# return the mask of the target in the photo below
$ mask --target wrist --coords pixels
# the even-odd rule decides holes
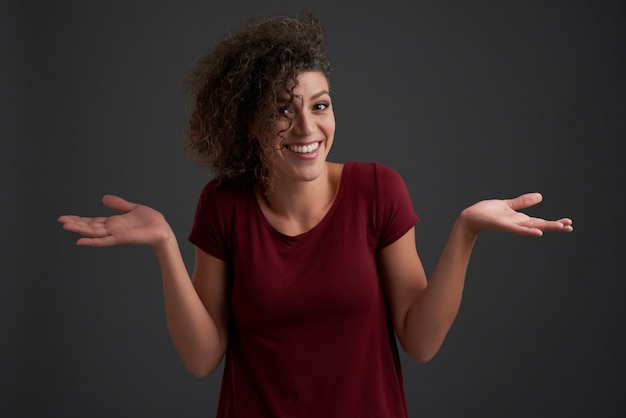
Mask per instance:
[[[467,208],[461,212],[455,222],[453,228],[454,231],[461,235],[467,240],[474,241],[477,237],[480,232],[478,228],[472,226],[471,217],[469,213],[469,208]]]
[[[156,238],[151,246],[156,254],[159,258],[170,252],[172,250],[178,248],[177,240],[173,230],[167,223],[166,225]]]

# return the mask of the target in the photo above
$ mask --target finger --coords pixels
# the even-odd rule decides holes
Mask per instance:
[[[91,237],[100,237],[108,235],[108,230],[105,224],[106,218],[89,218],[73,217],[74,219],[67,220],[63,224],[63,229],[72,232]]]
[[[124,199],[118,196],[108,194],[103,196],[102,203],[106,206],[117,211],[128,212],[130,211],[137,205]]]
[[[75,222],[79,220],[80,218],[79,216],[73,215],[62,215],[57,218],[57,221],[60,223],[67,224],[65,223]]]
[[[524,236],[534,236],[539,237],[543,235],[543,233],[542,229],[535,227],[531,226],[517,225],[517,226],[513,228],[510,232],[517,235]]]
[[[572,232],[573,230],[573,223],[571,219],[567,218],[563,218],[553,222],[555,224],[554,229],[551,229],[551,231],[562,232]]]
[[[573,222],[570,218],[563,218],[558,220],[558,222],[559,222],[565,226],[572,226]]]
[[[550,221],[538,218],[531,218],[528,223],[524,224],[528,227],[535,228],[540,230],[544,232],[569,232],[573,231],[573,227],[571,225],[571,220],[566,218],[556,221]]]
[[[71,231],[82,228],[91,221],[91,218],[86,218],[73,215],[65,215],[67,216],[62,216],[57,219],[62,225],[63,229]]]
[[[105,236],[102,237],[81,238],[77,240],[76,244],[80,246],[99,247],[106,247],[116,245],[118,241],[114,237],[110,236]]]
[[[537,204],[542,201],[542,195],[536,192],[534,193],[527,193],[519,196],[513,199],[509,199],[508,202],[509,206],[514,210],[517,210],[529,207]]]
[[[86,225],[93,224],[104,224],[110,217],[83,217],[75,215],[64,215],[57,218],[57,221],[64,224],[82,224]]]

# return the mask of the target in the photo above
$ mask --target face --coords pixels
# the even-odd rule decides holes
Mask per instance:
[[[323,73],[317,72],[304,72],[297,77],[298,85],[293,89],[294,99],[289,105],[289,97],[285,96],[285,107],[278,110],[283,115],[273,128],[276,135],[276,153],[274,163],[277,184],[286,181],[313,181],[325,173],[325,162],[333,142],[335,130],[335,121],[331,101],[328,82]]]

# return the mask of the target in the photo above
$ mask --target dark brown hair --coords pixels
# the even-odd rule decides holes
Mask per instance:
[[[192,103],[191,113],[188,124],[186,149],[190,157],[197,163],[211,167],[218,179],[245,184],[260,184],[266,191],[272,189],[272,154],[275,150],[275,136],[271,128],[280,116],[279,107],[286,93],[293,100],[292,90],[295,85],[298,74],[307,71],[321,71],[328,79],[331,67],[327,61],[322,29],[318,19],[307,11],[294,16],[257,17],[247,22],[235,33],[228,36],[206,55],[200,59],[187,81]]]

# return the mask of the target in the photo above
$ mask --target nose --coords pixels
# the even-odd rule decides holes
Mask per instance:
[[[305,135],[309,135],[315,132],[316,128],[316,124],[313,115],[305,110],[299,112],[294,121],[293,130],[294,134]]]

